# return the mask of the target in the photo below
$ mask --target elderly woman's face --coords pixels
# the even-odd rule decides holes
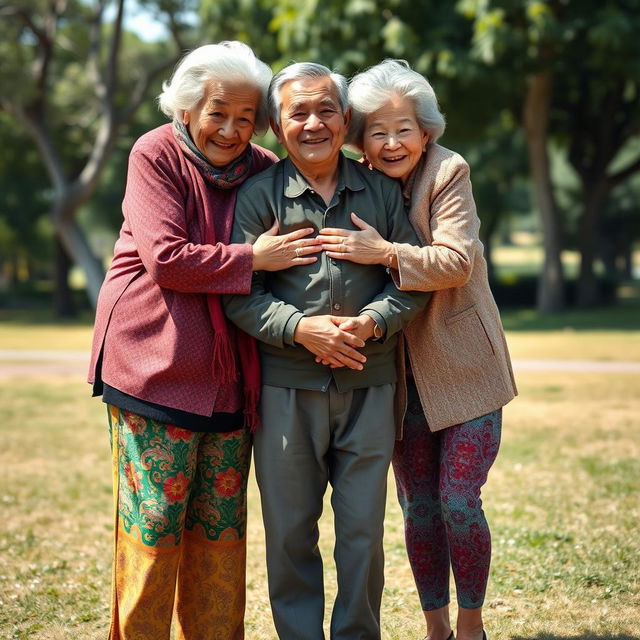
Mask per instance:
[[[404,183],[421,157],[428,139],[427,135],[421,128],[417,120],[413,103],[409,98],[396,96],[392,96],[390,100],[377,110],[367,116],[365,122],[363,145],[364,151],[370,163],[377,169],[394,178],[400,178]]]
[[[258,89],[250,85],[219,81],[212,81],[207,87],[204,98],[192,109],[183,113],[183,122],[187,126],[192,139],[196,146],[212,165],[220,168],[229,164],[245,150],[254,131],[256,115],[260,97]]]

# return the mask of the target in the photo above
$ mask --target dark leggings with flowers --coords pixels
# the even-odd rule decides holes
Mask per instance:
[[[484,601],[489,572],[491,552],[491,535],[482,507],[480,492],[498,452],[501,433],[502,410],[433,433],[429,431],[413,380],[408,379],[408,404],[403,439],[396,442],[393,465],[399,499],[404,518],[406,544],[423,611],[435,610],[449,604],[449,574],[452,569],[456,586],[458,605],[465,608],[480,608]]]

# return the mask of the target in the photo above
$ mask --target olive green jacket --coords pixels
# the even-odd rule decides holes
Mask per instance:
[[[229,319],[242,329],[259,340],[264,383],[275,386],[326,391],[332,379],[340,391],[396,382],[395,353],[399,332],[418,315],[430,294],[398,290],[387,269],[379,265],[361,265],[345,260],[331,260],[322,252],[315,263],[273,272],[254,272],[250,295],[229,295],[224,298],[225,311]],[[341,155],[337,189],[328,207],[287,157],[249,180],[238,191],[231,243],[252,243],[277,220],[282,234],[306,227],[314,227],[317,231],[326,226],[355,229],[350,217],[351,211],[375,227],[384,238],[397,243],[418,244],[418,239],[405,213],[400,188],[397,182]],[[361,351],[368,357],[362,372],[344,368],[333,369],[315,362],[315,356],[303,346],[295,344],[293,335],[301,317],[323,315],[356,316],[362,313],[370,315],[383,330],[383,340],[368,340]]]

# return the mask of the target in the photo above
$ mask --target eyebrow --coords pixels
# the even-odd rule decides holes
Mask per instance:
[[[378,126],[382,126],[383,122],[384,121],[378,120],[372,122],[367,125],[367,128],[370,128]],[[403,124],[408,122],[413,124],[412,119],[413,118],[406,117],[401,119],[397,120],[398,124]]]
[[[298,101],[300,102],[293,103],[289,106],[288,111],[289,113],[294,112],[301,109],[305,109],[307,104],[306,102]],[[322,99],[319,104],[321,106],[329,106],[336,109],[338,108],[335,102],[332,98],[327,97]]]
[[[219,98],[213,98],[207,105],[209,109],[215,106],[229,106],[231,103],[228,101],[223,100]],[[251,107],[247,107],[242,110],[245,112],[255,112],[255,108]]]

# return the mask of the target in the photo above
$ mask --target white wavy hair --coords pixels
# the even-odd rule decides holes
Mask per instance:
[[[256,114],[255,131],[259,134],[265,132],[268,126],[267,95],[272,73],[269,67],[257,58],[250,47],[238,41],[224,41],[216,44],[204,45],[190,52],[180,61],[170,80],[163,83],[163,91],[158,97],[160,109],[171,118],[179,117],[183,111],[192,109],[203,97],[208,83],[214,80],[236,82],[246,82],[260,91],[260,98]]]
[[[349,83],[348,93],[349,101],[352,111],[352,118],[347,139],[348,144],[362,152],[366,117],[380,108],[393,96],[410,98],[414,105],[417,119],[420,126],[428,135],[430,142],[435,142],[445,131],[445,119],[439,108],[437,98],[432,87],[425,77],[411,69],[410,65],[404,60],[387,59],[382,62],[354,76]]]

